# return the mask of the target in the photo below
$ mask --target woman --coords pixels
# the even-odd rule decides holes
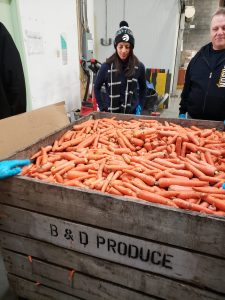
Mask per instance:
[[[146,87],[145,68],[144,66],[133,53],[134,44],[135,42],[133,34],[125,20],[120,23],[120,28],[116,33],[114,45],[116,52],[103,63],[99,71],[96,79],[94,88],[95,94],[100,111],[108,111],[114,113],[134,114],[132,113],[140,114],[144,103],[145,93]],[[102,92],[103,85],[105,89],[105,93]],[[104,93],[105,97],[103,97]]]

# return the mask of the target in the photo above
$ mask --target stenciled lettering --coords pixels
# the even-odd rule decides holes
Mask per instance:
[[[104,237],[97,235],[97,248],[101,247],[100,246],[100,245],[104,245],[105,244],[105,240]]]
[[[111,251],[111,248],[113,252],[116,253],[115,246],[116,248],[116,241],[112,239],[108,239],[108,251]]]
[[[133,258],[134,259],[138,257],[139,253],[138,247],[134,245],[130,245],[129,243],[128,250],[128,256],[129,258]]]
[[[86,232],[80,232],[82,231],[79,232],[80,244],[84,245],[85,248],[88,243],[88,236]]]
[[[153,251],[151,254],[151,262],[154,264],[158,265],[161,263],[160,256],[161,258],[161,253],[160,253],[157,251]]]
[[[58,233],[57,226],[53,224],[50,224],[50,228],[51,236],[57,237],[58,235]]]
[[[65,232],[64,237],[68,240],[72,239],[71,240],[73,241],[74,239],[73,238],[72,231],[69,229],[65,229]]]
[[[173,269],[171,264],[171,262],[172,264],[171,259],[168,258],[173,258],[173,255],[168,254],[164,254],[162,261],[162,266],[166,268]]]
[[[127,255],[127,245],[125,243],[121,242],[119,242],[118,245],[118,253],[121,255]]]
[[[117,241],[111,238],[106,238],[102,236],[98,235],[97,238],[97,248],[100,249],[106,249],[110,254],[110,252],[122,256],[126,256],[129,258],[135,259],[139,259],[144,262],[148,262],[154,265],[156,265],[169,269],[173,269],[172,265],[172,261],[173,255],[162,253],[159,251],[157,251],[142,247],[139,247],[135,245],[126,243],[121,241],[117,242]]]

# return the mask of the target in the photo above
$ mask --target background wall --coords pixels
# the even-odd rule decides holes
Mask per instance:
[[[184,34],[183,39],[183,49],[186,50],[199,50],[203,45],[208,43],[210,40],[209,33],[211,18],[211,16],[219,6],[219,0],[188,0],[190,1],[186,1],[186,5],[194,5],[195,7],[195,15],[193,21],[190,23],[186,23],[185,26]],[[194,28],[190,28],[194,26]]]
[[[18,0],[22,29],[23,41],[24,41],[31,95],[32,109],[34,109],[62,101],[66,101],[66,107],[67,111],[80,107],[79,63],[78,46],[76,16],[76,4],[75,0],[69,0],[65,1],[61,0]]]

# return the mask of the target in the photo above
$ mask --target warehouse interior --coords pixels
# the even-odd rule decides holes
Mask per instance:
[[[103,63],[114,51],[113,42],[114,36],[121,20],[126,20],[134,33],[135,39],[135,46],[134,51],[146,67],[146,79],[153,83],[155,91],[160,99],[160,103],[151,114],[167,118],[178,118],[180,97],[184,83],[186,70],[189,62],[201,47],[209,42],[209,27],[211,15],[220,6],[225,6],[225,1],[211,0],[82,0],[0,0],[0,22],[4,24],[12,36],[21,56],[26,81],[27,99],[27,112],[38,111],[47,107],[58,116],[59,110],[64,112],[63,120],[58,122],[58,128],[78,118],[87,83],[87,79],[80,63],[81,58],[87,60],[94,58]],[[0,255],[0,300],[14,300],[18,299],[9,286],[3,260]],[[0,160],[6,156],[6,152],[0,152]],[[2,128],[8,125],[2,120]],[[29,122],[33,120],[31,115]],[[58,120],[54,120],[55,125]]]
[[[13,37],[21,55],[26,81],[28,111],[63,101],[67,112],[79,109],[85,86],[85,77],[79,65],[79,59],[84,56],[87,60],[92,56],[102,63],[114,51],[112,41],[121,20],[126,19],[133,31],[136,40],[135,53],[145,65],[146,69],[153,72],[155,80],[155,88],[160,96],[167,92],[172,96],[176,96],[183,84],[185,69],[190,58],[195,54],[197,50],[209,40],[208,24],[210,16],[218,6],[220,1],[215,0],[211,1],[205,0],[203,5],[201,1],[181,1],[171,0],[166,2],[162,1],[152,1],[142,0],[141,5],[137,4],[137,0],[125,1],[95,0],[79,1],[69,1],[65,4],[59,0],[55,2],[53,11],[51,1],[45,1],[41,2],[22,0],[18,1],[1,1],[1,20],[6,26]],[[194,15],[189,18],[185,17],[185,9],[187,14],[191,10]],[[42,15],[42,7],[45,7],[45,16]],[[56,10],[60,15],[60,19],[56,17]],[[43,65],[46,69],[43,75]]]

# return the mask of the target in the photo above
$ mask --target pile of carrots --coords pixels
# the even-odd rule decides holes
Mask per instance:
[[[43,147],[30,158],[35,162],[23,168],[21,175],[27,176],[41,180],[82,188],[86,188],[121,196],[130,197],[179,208],[220,216],[225,216],[225,191],[221,187],[225,180],[225,133],[218,131],[214,128],[208,129],[201,129],[195,126],[185,127],[169,122],[160,123],[156,120],[133,119],[128,121],[121,121],[114,118],[105,118],[101,119],[91,119],[83,123],[75,125],[52,144]]]

